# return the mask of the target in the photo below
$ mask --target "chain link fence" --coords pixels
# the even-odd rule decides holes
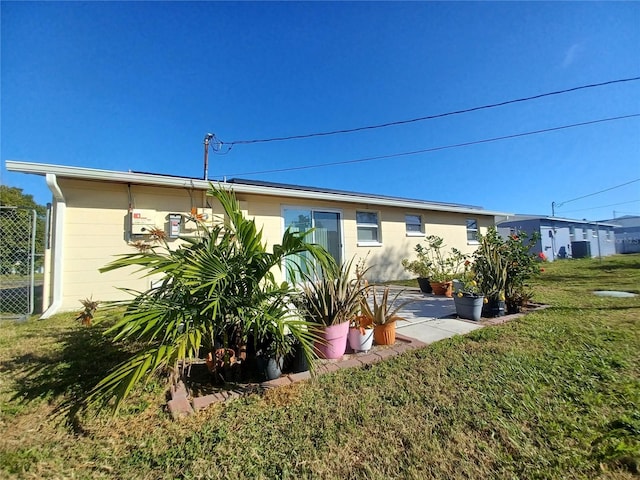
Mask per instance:
[[[34,312],[35,271],[36,257],[35,253],[36,223],[37,215],[35,210],[27,208],[0,206],[0,319],[25,319]]]

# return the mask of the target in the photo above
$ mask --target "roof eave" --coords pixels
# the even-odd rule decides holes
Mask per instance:
[[[71,178],[96,181],[105,181],[119,183],[127,183],[180,188],[208,189],[210,183],[226,185],[237,193],[252,194],[329,201],[338,201],[370,205],[399,207],[420,210],[427,210],[490,216],[513,216],[509,213],[480,209],[439,205],[425,202],[397,199],[399,200],[384,198],[379,199],[351,194],[344,194],[306,191],[302,190],[249,185],[238,183],[234,184],[196,179],[190,179],[160,175],[155,175],[131,172],[123,172],[82,167],[75,167],[10,160],[6,160],[6,167],[9,171],[40,175],[51,173],[63,178]]]

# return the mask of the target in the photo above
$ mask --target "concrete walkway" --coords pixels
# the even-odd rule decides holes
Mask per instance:
[[[411,301],[411,303],[405,306],[399,314],[407,321],[397,321],[396,326],[398,333],[418,340],[427,344],[459,334],[465,334],[483,327],[479,323],[468,320],[457,319],[455,307],[453,299],[442,296],[435,296],[431,294],[426,294],[417,289],[405,289],[397,301]]]

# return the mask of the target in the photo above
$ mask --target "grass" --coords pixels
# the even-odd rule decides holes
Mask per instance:
[[[498,478],[513,479],[594,478],[636,478],[640,456],[640,297],[619,299],[592,295],[592,290],[640,291],[640,255],[627,255],[605,259],[563,261],[548,264],[535,286],[535,300],[551,304],[550,308],[497,327],[484,328],[463,337],[455,337],[366,368],[341,371],[314,380],[219,405],[177,423],[168,418],[163,384],[158,381],[139,389],[116,419],[101,415],[68,426],[50,414],[60,407],[71,403],[127,352],[103,341],[100,327],[82,328],[70,313],[45,321],[0,324],[0,477],[5,478],[315,478]]]

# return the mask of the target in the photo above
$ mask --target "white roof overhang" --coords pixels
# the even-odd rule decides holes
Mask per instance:
[[[237,193],[263,195],[329,201],[333,201],[382,206],[400,207],[410,209],[440,211],[490,216],[510,216],[514,214],[464,206],[448,205],[416,200],[400,199],[385,197],[380,198],[356,193],[342,193],[305,190],[294,186],[285,188],[280,187],[220,182],[144,173],[112,171],[108,170],[7,160],[6,167],[9,171],[40,175],[53,174],[61,178],[67,178],[118,183],[158,186],[164,187],[189,188],[205,190],[209,188],[209,183],[225,185]]]

